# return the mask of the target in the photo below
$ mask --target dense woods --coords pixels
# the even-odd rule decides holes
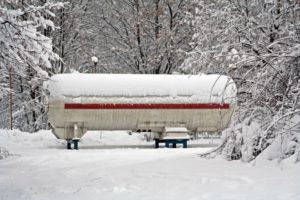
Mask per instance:
[[[228,159],[237,159],[241,158],[248,161],[254,158],[273,143],[277,153],[274,157],[286,158],[297,152],[299,161],[299,128],[300,124],[299,111],[300,106],[299,99],[300,51],[300,5],[299,1],[248,1],[196,1],[198,5],[195,20],[195,49],[190,53],[190,57],[186,59],[183,68],[191,72],[220,73],[230,75],[238,85],[238,99],[239,103],[232,127],[226,131],[226,143],[221,149]]]
[[[274,148],[274,158],[284,159],[296,153],[300,161],[300,81],[300,1],[282,0],[192,0],[76,0],[67,2],[56,0],[5,0],[0,2],[0,129],[14,128],[31,132],[47,128],[47,91],[43,82],[56,73],[69,73],[76,70],[82,73],[90,73],[94,65],[91,60],[92,55],[98,58],[96,73],[129,73],[160,74],[183,73],[187,74],[216,73],[232,76],[238,87],[238,105],[231,126],[223,132],[224,143],[215,152],[226,156],[227,160],[238,159],[249,161],[255,158],[268,147]],[[12,123],[10,125],[10,99],[12,95]]]

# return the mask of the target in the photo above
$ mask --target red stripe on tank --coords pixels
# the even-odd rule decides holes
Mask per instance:
[[[230,105],[229,104],[209,103],[203,103],[183,104],[169,104],[165,103],[151,104],[122,104],[102,103],[84,103],[86,104],[80,103],[65,103],[64,108],[67,109],[229,109]]]

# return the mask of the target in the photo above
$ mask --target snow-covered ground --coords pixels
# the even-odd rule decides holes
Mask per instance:
[[[84,148],[80,150],[65,150],[63,141],[56,140],[49,131],[43,131],[33,134],[24,133],[16,131],[11,132],[0,130],[0,147],[5,147],[12,155],[0,161],[0,199],[105,199],[139,200],[144,199],[154,200],[159,199],[182,199],[209,200],[214,199],[219,200],[226,199],[230,200],[257,199],[285,199],[292,200],[300,199],[300,165],[288,160],[281,163],[259,159],[250,164],[237,161],[227,162],[223,158],[209,159],[200,158],[198,154],[209,150],[208,148],[168,149],[164,148],[156,149],[123,148],[113,149],[92,149]],[[107,133],[91,132],[82,141],[82,146],[89,146],[115,144],[150,144],[140,139],[139,135],[130,136],[121,132]]]

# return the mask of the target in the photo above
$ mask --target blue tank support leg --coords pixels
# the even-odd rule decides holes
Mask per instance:
[[[172,148],[177,148],[177,144],[182,144],[183,148],[187,148],[187,143],[188,139],[169,139],[163,140],[155,139],[155,148],[159,148],[159,143],[165,143],[165,147],[167,148],[171,147],[169,146],[172,145]]]
[[[170,141],[169,143],[169,141],[165,141],[165,147],[168,148],[169,148]]]
[[[155,139],[155,148],[159,148],[159,139]]]
[[[74,149],[78,150],[79,148],[79,139],[68,139],[66,140],[67,142],[67,149],[72,149],[72,145],[73,144],[74,144],[74,148],[73,149]]]
[[[78,146],[79,140],[77,139],[73,139],[74,147],[74,149],[78,150],[78,148],[79,144]]]
[[[67,148],[68,150],[72,149],[71,146],[72,142],[73,141],[69,139],[65,140],[67,141]]]

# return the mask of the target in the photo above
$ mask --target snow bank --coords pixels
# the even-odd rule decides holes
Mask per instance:
[[[246,118],[241,122],[237,123],[232,123],[231,127],[230,127],[222,132],[222,141],[226,140],[226,144],[223,150],[223,154],[228,160],[241,158],[242,161],[248,162],[254,160],[276,160],[280,162],[287,159],[291,162],[300,163],[300,119],[299,115],[292,116],[294,117],[289,117],[284,123],[284,124],[277,119],[267,127],[274,127],[274,132],[272,137],[268,136],[269,132],[266,131],[266,126],[261,124],[262,123],[258,119]]]
[[[36,133],[32,133],[22,132],[18,130],[0,130],[0,160],[3,154],[3,159],[8,152],[6,149],[12,150],[19,149],[30,149],[34,148],[41,149],[53,148],[64,149],[66,148],[66,144],[64,140],[59,140],[52,134],[50,130],[42,130]],[[130,135],[125,131],[113,131],[115,132],[107,131],[88,131],[80,141],[80,147],[89,146],[96,146],[103,145],[101,146],[110,145],[138,145],[153,144],[153,142],[146,142],[143,134],[133,133]]]
[[[56,139],[54,135],[48,130],[42,130],[35,133],[32,133],[22,132],[18,130],[0,130],[0,147],[3,147],[7,149],[11,152],[11,150],[18,149],[23,148],[21,149],[40,148],[44,148],[55,147],[59,146],[64,147],[64,141],[63,141]]]
[[[66,149],[66,141],[58,139],[52,134],[50,130],[42,130],[36,133],[32,133],[22,132],[18,130],[0,130],[0,155],[6,155],[6,152],[21,154],[24,150],[33,149]],[[80,148],[86,149],[87,148],[98,149],[96,148],[115,147],[113,146],[120,148],[128,146],[135,146],[147,147],[150,145],[154,146],[154,140],[147,141],[147,137],[152,137],[147,133],[139,133],[133,132],[129,134],[127,131],[88,131],[80,140]],[[216,144],[220,141],[217,140],[213,142],[210,140],[193,140],[189,141],[189,144]]]
[[[78,98],[83,97],[94,98],[93,101],[104,101],[100,98],[105,98],[110,97],[110,101],[113,97],[117,101],[124,101],[124,98],[138,98],[143,101],[149,98],[153,100],[157,98],[168,98],[167,102],[175,100],[194,102],[232,102],[236,95],[236,87],[233,81],[228,76],[214,75],[152,75],[130,74],[59,74],[52,77],[49,83],[49,87],[51,98],[55,99],[60,98]],[[77,101],[85,101],[80,99]]]
[[[104,146],[109,145],[125,145],[123,146],[130,145],[141,145],[152,144],[153,146],[153,142],[147,142],[145,139],[144,134],[140,133],[136,133],[134,132],[129,135],[127,131],[89,131],[81,138],[80,143],[81,141],[80,146],[84,147],[85,146],[89,146],[94,145],[98,146],[100,145]]]

